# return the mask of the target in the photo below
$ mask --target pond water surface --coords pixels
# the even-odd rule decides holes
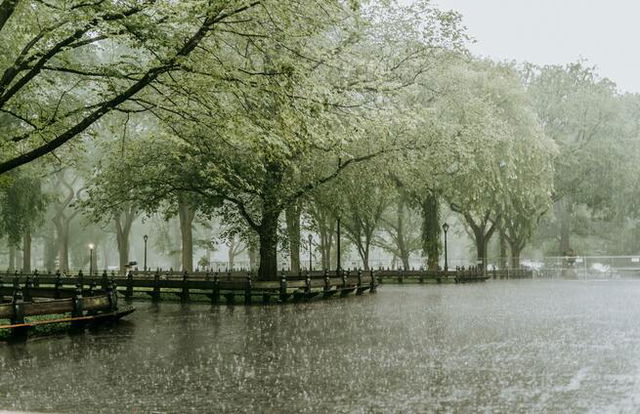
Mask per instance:
[[[634,412],[640,411],[640,281],[496,281],[474,285],[382,286],[377,295],[281,306],[228,307],[192,304],[136,302],[137,311],[120,324],[80,334],[31,339],[25,344],[0,344],[0,409],[64,412],[518,412]]]

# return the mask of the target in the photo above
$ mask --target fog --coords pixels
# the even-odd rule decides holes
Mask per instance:
[[[435,0],[441,8],[457,10],[461,13],[465,24],[476,41],[470,48],[476,54],[498,59],[534,62],[540,64],[562,64],[582,58],[599,68],[600,73],[616,82],[622,91],[640,92],[640,54],[635,52],[640,34],[640,26],[636,23],[640,12],[640,3],[627,0],[598,1],[592,0]]]

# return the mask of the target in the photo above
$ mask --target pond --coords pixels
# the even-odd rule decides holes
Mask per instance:
[[[30,339],[26,344],[0,344],[0,409],[67,412],[368,412],[480,411],[489,412],[539,411],[570,412],[637,411],[640,407],[640,281],[496,281],[474,285],[382,286],[378,294],[282,306],[218,307],[202,304],[136,302],[137,311],[120,324],[80,334]]]

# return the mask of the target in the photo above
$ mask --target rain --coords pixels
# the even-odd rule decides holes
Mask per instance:
[[[70,1],[0,0],[0,412],[63,413],[105,412],[298,413],[443,412],[447,413],[634,412],[640,410],[640,195],[640,86],[637,76],[640,61],[633,50],[639,6],[623,0],[602,4],[568,1],[378,0]]]

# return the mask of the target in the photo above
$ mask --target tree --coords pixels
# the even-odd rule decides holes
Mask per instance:
[[[511,242],[512,252],[517,258],[531,232],[531,227],[545,210],[552,190],[551,169],[550,163],[554,154],[554,145],[543,134],[537,117],[527,100],[527,96],[513,67],[483,61],[471,66],[464,78],[471,96],[465,96],[463,111],[457,111],[459,135],[474,139],[467,142],[462,162],[458,171],[453,174],[447,186],[447,195],[451,208],[462,215],[476,244],[478,263],[486,269],[488,243],[500,224],[504,223],[504,233]]]
[[[13,268],[15,257],[15,249],[22,239],[22,250],[23,256],[22,271],[31,272],[31,253],[32,233],[43,221],[48,198],[43,192],[41,186],[41,180],[31,172],[22,172],[10,174],[10,185],[0,191],[0,211],[1,215],[0,228],[0,235],[6,235],[9,244],[11,253],[10,262],[10,268]]]
[[[405,270],[410,268],[409,258],[413,252],[420,250],[421,235],[418,217],[409,205],[408,195],[398,188],[398,192],[392,200],[392,208],[388,208],[382,217],[381,224],[381,230],[388,236],[389,240],[383,237],[378,240],[376,244],[400,259]]]
[[[189,64],[189,57],[207,37],[215,37],[218,32],[232,31],[246,21],[241,15],[259,6],[270,8],[270,1],[247,1],[241,0],[211,3],[200,0],[169,4],[156,0],[109,2],[74,1],[68,2],[31,2],[24,0],[6,0],[0,7],[0,40],[4,47],[0,55],[0,113],[15,121],[3,129],[1,138],[0,175],[48,154],[89,129],[94,123],[115,110],[149,86],[162,81]]]
[[[382,227],[383,215],[392,202],[392,188],[387,178],[380,174],[381,166],[378,162],[372,162],[366,165],[362,165],[351,169],[331,184],[336,188],[339,195],[337,199],[337,214],[341,219],[345,235],[355,246],[362,262],[364,270],[369,270],[369,255],[372,245],[379,245],[378,234]]]
[[[337,218],[335,208],[336,204],[335,191],[331,191],[327,185],[312,192],[307,196],[306,211],[310,218],[311,225],[310,228],[318,233],[319,239],[319,243],[318,247],[321,255],[321,263],[322,269],[327,270],[335,268],[333,257],[333,248],[336,236],[337,226]]]
[[[377,7],[366,20],[339,4],[333,4],[329,14],[326,8],[305,7],[308,18],[301,21],[296,14],[290,14],[287,20],[257,20],[252,29],[254,33],[277,32],[281,34],[277,41],[232,38],[228,44],[240,43],[241,48],[219,51],[229,61],[242,61],[243,71],[234,74],[238,80],[235,90],[221,90],[209,68],[199,68],[169,88],[165,95],[171,97],[171,105],[152,110],[184,143],[183,147],[199,171],[206,171],[211,175],[191,182],[192,191],[219,196],[235,208],[237,212],[258,235],[260,242],[260,277],[267,280],[276,277],[279,216],[315,188],[334,179],[350,166],[407,147],[402,134],[393,135],[388,132],[393,123],[385,112],[390,106],[374,107],[378,103],[391,102],[396,91],[414,82],[437,57],[434,51],[447,47],[459,40],[456,20],[433,12],[421,14],[434,27],[413,34],[406,23],[419,16],[408,16],[406,10],[385,15]],[[194,101],[198,103],[188,117],[176,116],[177,109]],[[396,31],[401,25],[405,31],[401,37]],[[326,161],[317,166],[317,159]],[[365,147],[369,152],[358,151]]]
[[[529,95],[547,136],[555,142],[559,152],[554,163],[554,206],[559,232],[559,247],[556,252],[563,255],[571,249],[572,211],[576,203],[585,202],[591,204],[597,194],[606,194],[606,185],[600,186],[602,174],[606,172],[615,158],[610,156],[611,143],[616,135],[612,129],[615,123],[617,111],[615,85],[609,80],[600,77],[594,68],[585,66],[582,61],[564,66],[555,65],[539,67],[534,65],[525,65],[523,69],[523,78]]]
[[[69,249],[70,235],[69,228],[71,223],[80,211],[73,205],[82,188],[76,188],[79,177],[75,174],[71,180],[67,176],[69,173],[68,169],[63,168],[55,172],[56,181],[55,181],[57,189],[63,189],[64,193],[53,201],[52,205],[54,210],[54,214],[52,220],[56,228],[58,251],[58,269],[62,272],[67,272],[70,270],[69,261]]]

